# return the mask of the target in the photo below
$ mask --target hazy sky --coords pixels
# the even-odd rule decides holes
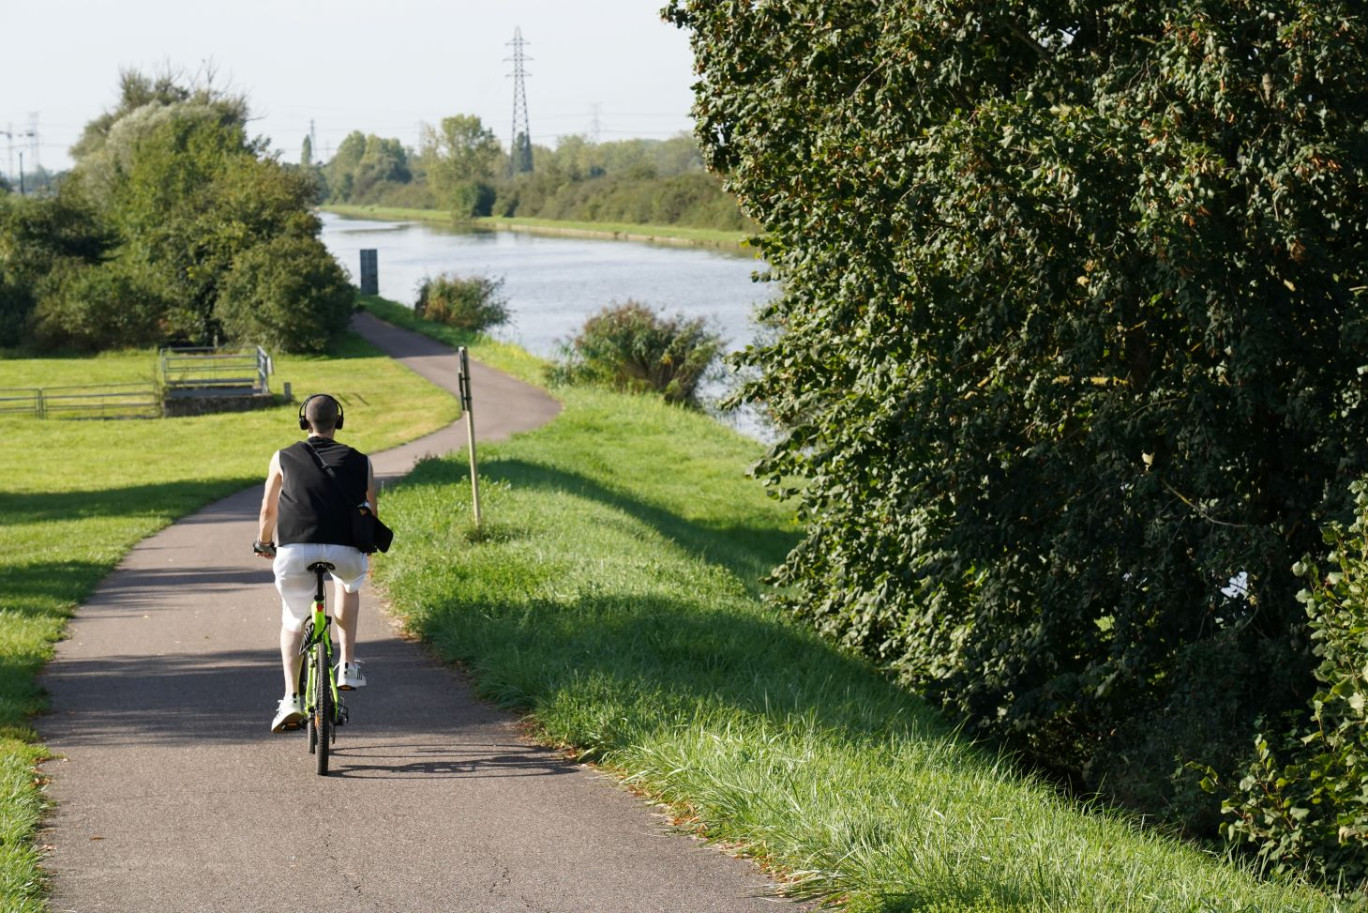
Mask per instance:
[[[297,161],[312,120],[317,140],[316,158],[328,154],[354,128],[417,146],[418,126],[455,114],[477,114],[507,148],[512,126],[513,88],[510,40],[518,26],[526,42],[527,98],[533,141],[552,146],[560,135],[591,134],[596,122],[600,141],[632,137],[664,138],[690,129],[692,62],[686,35],[658,18],[665,0],[328,0],[241,0],[211,4],[187,0],[32,0],[5,4],[0,51],[0,131],[13,131],[14,173],[22,151],[27,171],[36,152],[43,167],[57,171],[71,166],[67,151],[87,122],[115,104],[119,70],[129,67],[153,73],[169,65],[192,75],[211,62],[220,83],[247,95],[254,118],[250,133],[267,136],[284,161]],[[0,170],[11,172],[9,141],[0,133]],[[35,151],[27,137],[35,114],[39,145]]]

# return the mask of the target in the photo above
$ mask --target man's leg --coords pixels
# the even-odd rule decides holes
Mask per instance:
[[[338,607],[336,620],[339,633],[340,658],[342,662],[350,664],[355,662],[356,633],[359,614],[359,592],[348,593],[341,582],[334,577],[334,604]]]
[[[281,656],[285,678],[285,688],[284,693],[287,697],[296,693],[298,684],[300,670],[303,658],[299,651],[303,638],[303,631],[292,631],[289,627],[282,625],[280,637]]]

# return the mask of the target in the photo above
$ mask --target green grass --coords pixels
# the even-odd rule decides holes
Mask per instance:
[[[1326,911],[1351,908],[1310,889],[1261,883],[1239,867],[1137,826],[1120,815],[1067,802],[996,755],[966,743],[918,698],[766,605],[757,580],[795,544],[799,532],[784,508],[768,500],[743,473],[760,448],[703,417],[647,399],[584,389],[563,389],[563,415],[545,428],[481,450],[483,529],[452,518],[452,505],[470,504],[459,459],[425,462],[388,497],[387,509],[407,530],[405,545],[379,562],[379,576],[406,626],[471,671],[481,695],[530,714],[544,739],[615,771],[641,793],[670,803],[680,827],[705,835],[786,873],[790,893],[845,902],[850,911],[1168,913]]]
[[[187,513],[264,479],[271,452],[298,438],[294,404],[257,412],[156,420],[90,421],[0,417],[0,435],[9,458],[0,499],[0,908],[7,912],[43,910],[42,887],[33,835],[42,810],[42,796],[33,771],[43,749],[35,744],[30,719],[46,705],[35,679],[72,612],[135,543]],[[298,397],[320,389],[335,393],[345,405],[347,443],[375,452],[445,425],[458,415],[456,400],[352,336],[334,357],[277,357],[273,387],[290,380]],[[0,387],[132,382],[151,379],[155,352],[142,350],[90,358],[0,359]]]
[[[478,228],[521,231],[559,235],[666,243],[682,243],[690,245],[728,249],[745,248],[752,232],[692,228],[683,226],[606,222],[585,222],[530,218],[481,217],[471,220],[469,224]],[[343,217],[395,221],[420,221],[445,225],[452,225],[452,216],[448,211],[374,206],[330,205],[324,208]]]

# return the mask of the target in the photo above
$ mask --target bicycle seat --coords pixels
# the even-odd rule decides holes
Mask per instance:
[[[323,571],[331,571],[335,569],[333,564],[327,562],[319,561],[311,564],[307,566],[307,570],[316,573]]]

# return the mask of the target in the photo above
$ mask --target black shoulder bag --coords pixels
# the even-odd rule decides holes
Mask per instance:
[[[393,531],[375,516],[368,502],[363,501],[351,510],[352,529],[355,546],[364,553],[387,552],[393,540]],[[308,442],[303,442],[314,461],[333,485],[336,492],[344,498],[349,499],[332,467],[328,466]]]

